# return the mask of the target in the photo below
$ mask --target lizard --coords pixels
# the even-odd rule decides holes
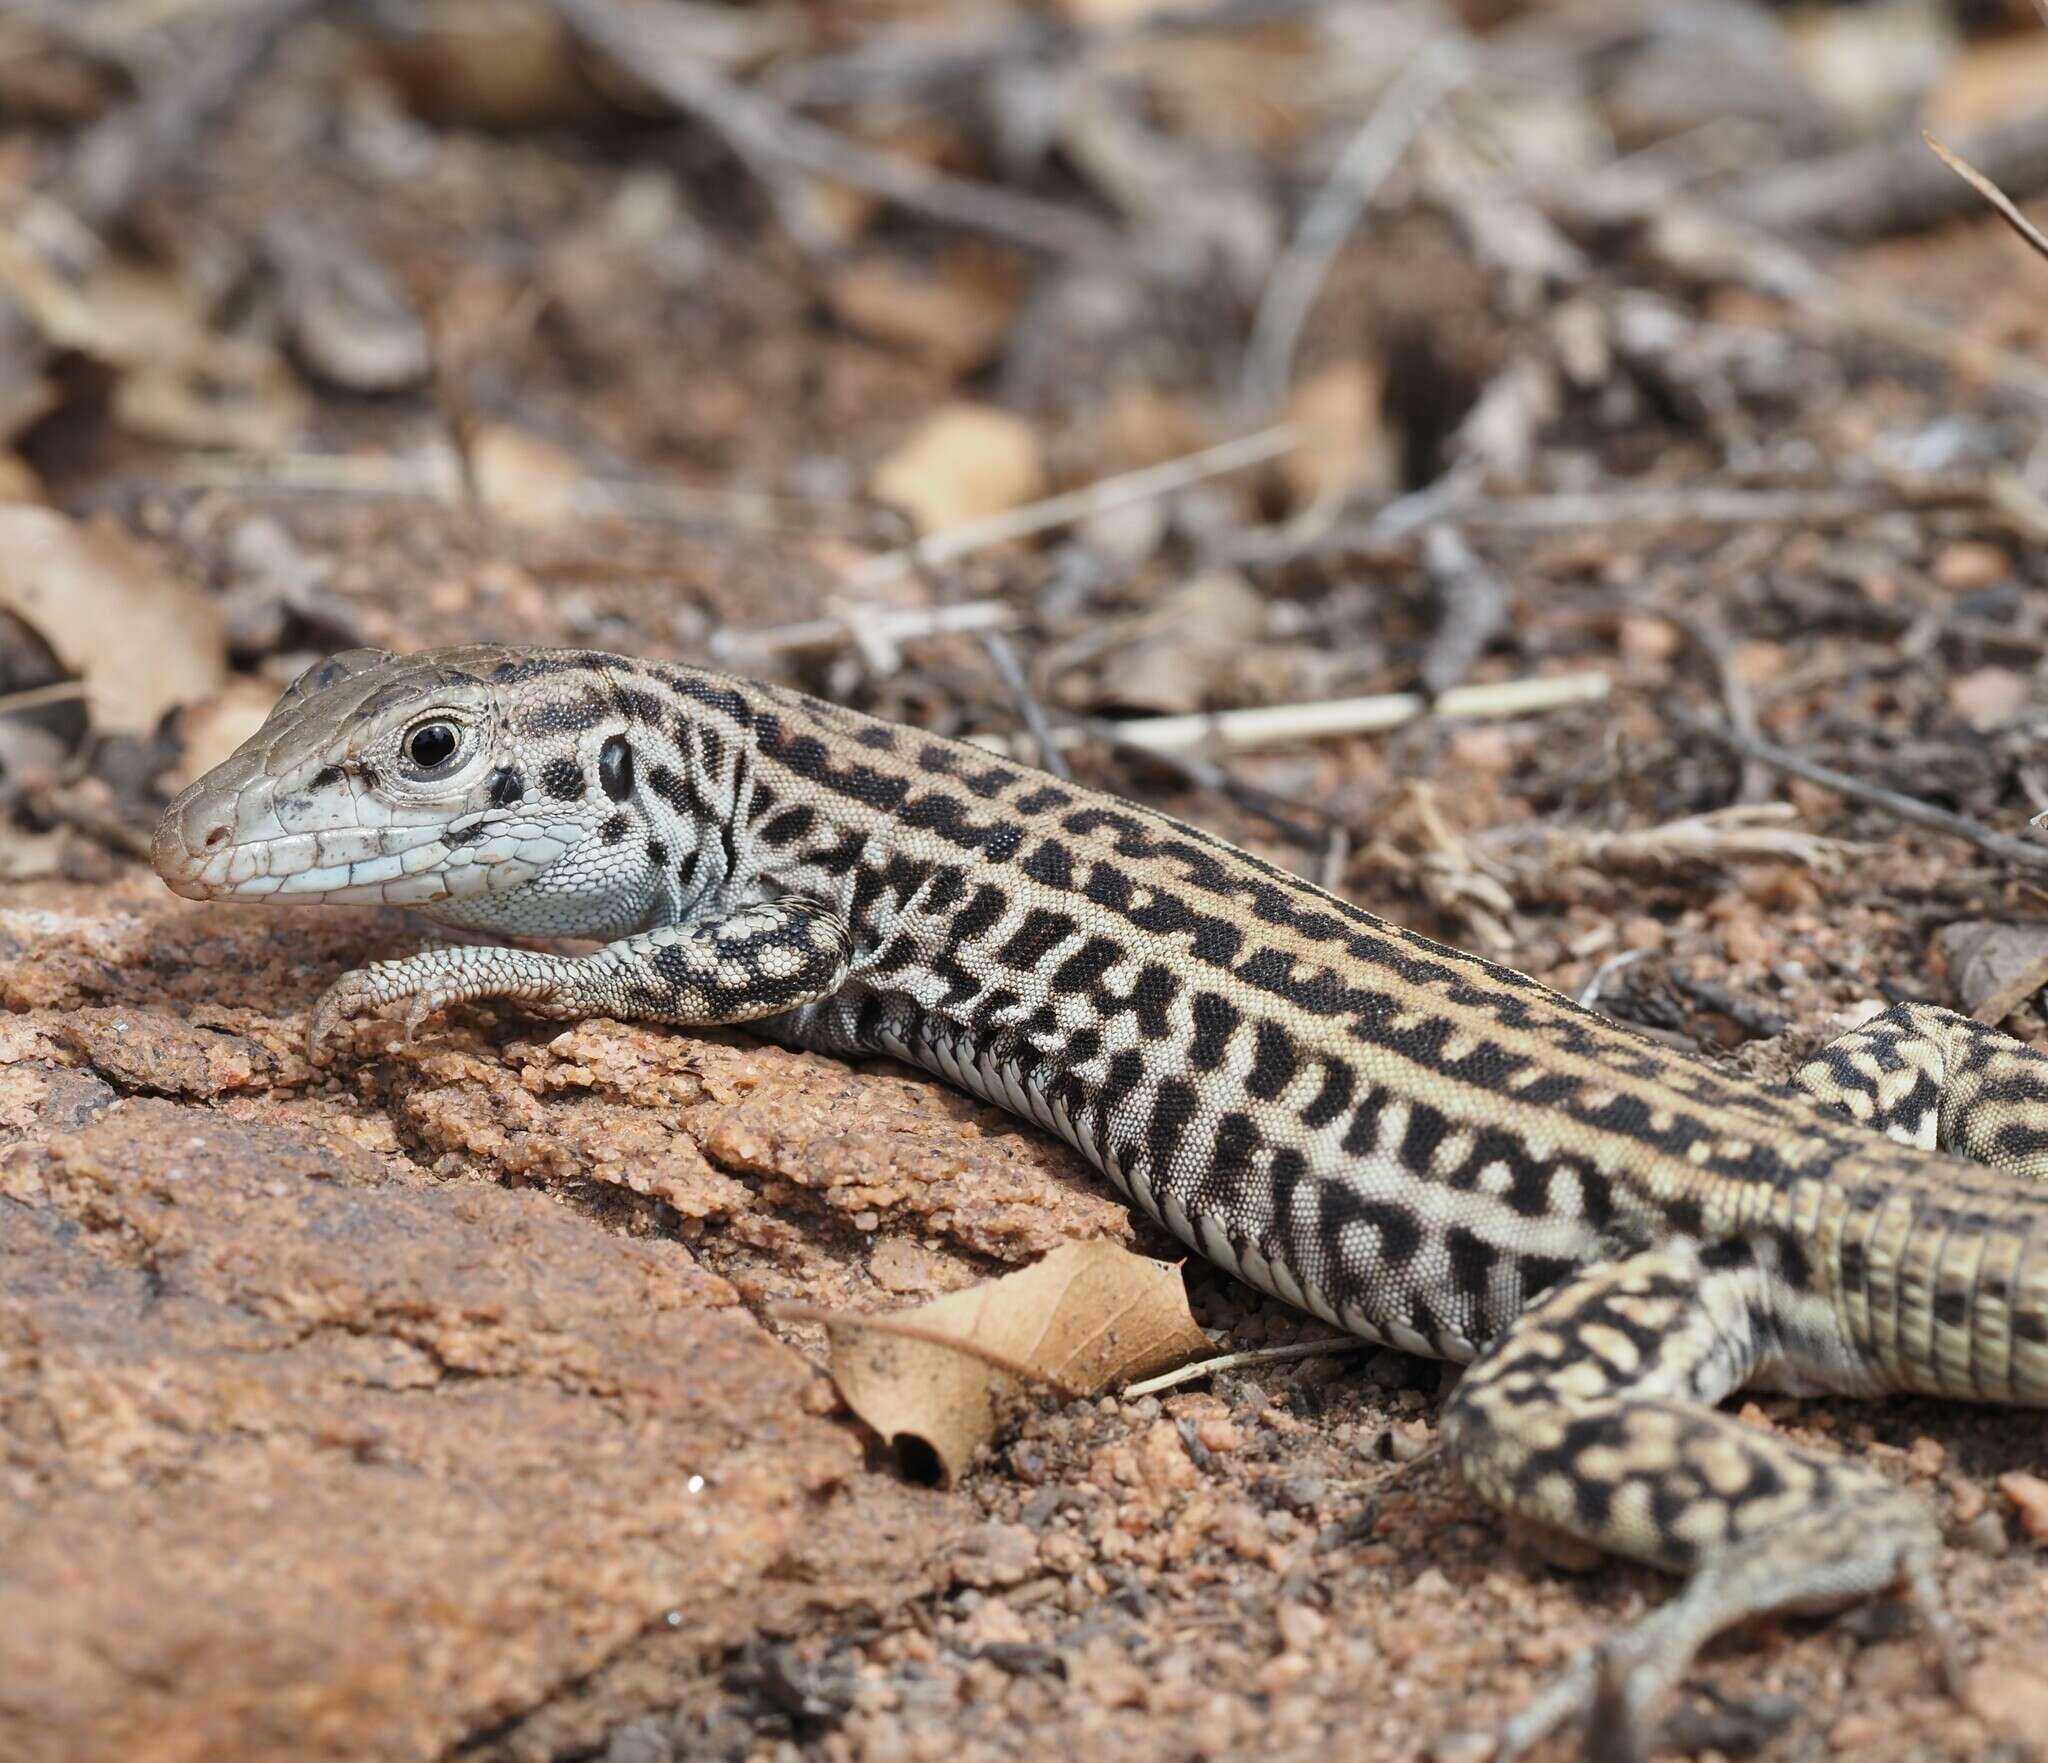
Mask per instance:
[[[909,1061],[1066,1139],[1139,1210],[1232,1275],[1359,1336],[1466,1367],[1439,1418],[1446,1458],[1482,1503],[1682,1577],[1672,1598],[1583,1653],[1499,1731],[1504,1758],[1575,1722],[1593,1758],[1640,1756],[1660,1706],[1710,1636],[1751,1616],[1903,1592],[1922,1610],[1953,1690],[1959,1649],[1937,1595],[1941,1532],[1926,1504],[1870,1466],[1811,1448],[1721,1409],[1732,1392],[1916,1393],[2048,1409],[2048,1055],[1936,1005],[1901,1003],[1825,1046],[1790,1084],[1764,1084],[1653,1040],[1510,969],[1401,928],[1187,823],[962,744],[780,687],[606,653],[479,646],[402,655],[352,650],[307,669],[248,741],[169,805],[153,847],[155,870],[193,899],[385,903],[476,933],[603,941],[587,955],[492,943],[439,946],[346,973],[318,1001],[309,1035],[324,1059],[353,1017],[404,1005],[406,1028],[460,1000],[508,999],[545,1018],[630,1017],[689,1027],[738,1024],[798,1048]]]

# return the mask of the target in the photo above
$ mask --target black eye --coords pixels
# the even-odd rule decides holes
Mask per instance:
[[[452,723],[435,721],[420,725],[409,732],[404,740],[404,752],[407,759],[421,771],[431,771],[447,763],[456,754],[459,744],[458,731]]]

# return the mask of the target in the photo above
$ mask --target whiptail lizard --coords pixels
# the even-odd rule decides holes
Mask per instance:
[[[1941,1540],[1929,1509],[1875,1470],[1749,1425],[1715,1406],[1735,1389],[1940,1395],[2048,1408],[2048,1057],[1940,1008],[1902,1004],[1828,1046],[1789,1087],[1758,1084],[1654,1043],[1519,974],[1395,926],[1188,825],[991,756],[787,690],[606,654],[477,647],[399,657],[359,650],[312,667],[241,749],[172,804],[154,844],[158,873],[187,897],[387,903],[482,932],[612,939],[582,958],[493,945],[441,947],[346,974],[317,1005],[315,1052],[358,1012],[403,1003],[408,1023],[460,999],[514,998],[541,1015],[734,1024],[813,1050],[900,1057],[1060,1134],[1180,1240],[1264,1290],[1367,1338],[1470,1366],[1442,1414],[1442,1441],[1470,1488],[1491,1505],[1686,1577],[1674,1598],[1579,1661],[1502,1732],[1502,1756],[1579,1717],[1597,1757],[1637,1755],[1657,1704],[1713,1633],[1753,1613],[1841,1603],[1900,1586],[1921,1605],[1955,1668],[1933,1581]]]

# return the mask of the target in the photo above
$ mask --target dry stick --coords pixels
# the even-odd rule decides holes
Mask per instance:
[[[1923,131],[1922,139],[1931,151],[1978,192],[2025,242],[2040,255],[2048,258],[2048,238],[2025,217],[2000,188],[1961,157],[1947,148],[1931,134]],[[2048,0],[2040,0],[2047,7]]]
[[[1437,107],[1478,70],[1481,58],[1468,36],[1452,30],[1427,42],[1385,89],[1308,206],[1287,249],[1268,280],[1255,315],[1240,374],[1239,395],[1245,408],[1258,413],[1276,408],[1286,393],[1301,332],[1330,266],[1381,187]]]
[[[1435,588],[1440,608],[1437,624],[1420,659],[1417,672],[1426,691],[1435,695],[1460,685],[1507,619],[1511,597],[1504,578],[1475,553],[1454,525],[1441,525],[1428,528],[1423,535],[1423,565]]]
[[[205,47],[191,65],[150,81],[133,102],[94,125],[78,142],[55,194],[79,218],[99,232],[123,218],[147,190],[176,170],[289,33],[326,6],[328,0],[258,0],[242,15],[212,27]]]
[[[676,55],[658,32],[648,29],[639,10],[608,0],[554,0],[573,32],[668,104],[714,131],[741,159],[754,166],[778,166],[852,187],[929,219],[991,235],[1049,255],[1129,262],[1124,244],[1113,231],[1085,215],[995,186],[953,177],[881,151],[795,115],[746,88],[731,83],[703,61]]]
[[[1239,1367],[1361,1351],[1373,1344],[1361,1336],[1340,1336],[1322,1340],[1243,1350],[1210,1358],[1125,1386],[1119,1395],[1125,1400],[1132,1400]]]
[[[709,654],[722,663],[736,663],[795,653],[834,651],[856,641],[873,662],[907,642],[943,635],[999,630],[1020,622],[1020,614],[1005,603],[986,599],[939,606],[915,608],[843,607],[818,618],[766,629],[717,630],[709,637]],[[880,673],[894,672],[894,662],[875,668]]]
[[[1510,717],[1606,699],[1611,683],[1604,671],[1589,671],[1454,688],[1433,698],[1421,693],[1391,693],[1343,699],[1138,719],[1113,724],[1119,742],[1153,753],[1182,753],[1201,748],[1244,751],[1298,742],[1383,731],[1432,715],[1455,719]]]
[[[0,693],[0,714],[80,700],[86,695],[83,681],[61,681],[35,687]]]
[[[1210,712],[1087,723],[1055,734],[1063,745],[1094,734],[1122,747],[1158,756],[1185,755],[1205,747],[1240,752],[1340,736],[1382,732],[1431,715],[1457,720],[1513,717],[1606,699],[1611,685],[1604,671],[1589,671],[1454,688],[1435,697],[1408,692]],[[988,734],[969,737],[974,743],[1006,755],[1011,749],[1006,736]]]
[[[1912,149],[1909,139],[1890,136],[1876,143],[1854,147],[1791,167],[1773,167],[1729,191],[1722,201],[1742,219],[1785,233],[1819,233],[1836,240],[1861,240],[1925,229],[1969,210],[1969,197]],[[1966,139],[1970,157],[2011,187],[2028,193],[2048,182],[2048,108],[2037,107],[1973,130]]]
[[[1734,644],[1727,630],[1711,616],[1686,612],[1667,614],[1709,658],[1713,666],[1730,726],[1742,739],[1760,740],[1761,732],[1748,686],[1741,673]],[[1743,805],[1761,802],[1766,792],[1765,767],[1752,756],[1744,756],[1735,801]]]
[[[1197,788],[1213,791],[1266,821],[1291,842],[1310,850],[1327,845],[1326,831],[1293,818],[1294,811],[1309,813],[1329,827],[1335,817],[1325,805],[1268,790],[1239,778],[1224,767],[1194,753],[1164,750],[1126,739],[1122,731],[1130,725],[1105,719],[1083,719],[1074,729],[1057,731],[1056,739],[1086,734],[1115,750],[1136,754],[1177,774]]]
[[[1733,752],[1821,786],[1854,801],[1876,807],[1899,818],[1968,842],[1990,855],[2029,869],[2048,869],[2048,844],[2030,842],[1997,832],[1975,820],[1857,778],[1755,737],[1741,735],[1679,709],[1667,713],[1680,729],[1706,737]]]
[[[208,452],[184,455],[152,482],[180,487],[231,489],[246,495],[419,499],[458,508],[464,504],[459,464],[451,447],[409,456]],[[690,527],[712,521],[757,532],[814,532],[815,526],[796,526],[777,518],[782,509],[843,512],[853,505],[842,498],[818,498],[618,477],[585,477],[569,493],[570,511],[576,518]]]
[[[974,552],[1041,533],[1109,511],[1163,496],[1182,488],[1266,462],[1295,449],[1302,441],[1298,425],[1284,423],[1174,459],[1098,481],[1078,489],[937,532],[913,544],[866,560],[848,572],[848,587],[858,590],[879,586],[915,570],[937,567]]]
[[[1611,526],[1745,525],[1753,523],[1837,524],[1899,507],[1982,506],[1993,493],[1980,486],[1915,486],[1892,484],[1786,491],[1721,488],[1628,490],[1488,498],[1472,493],[1472,479],[1453,472],[1422,490],[1404,495],[1361,520],[1310,531],[1283,529],[1252,534],[1229,549],[1232,562],[1269,563],[1335,552],[1378,549],[1406,542],[1417,531],[1448,518],[1467,531],[1552,531]]]
[[[1022,718],[1033,743],[1039,767],[1064,781],[1071,781],[1071,771],[1057,744],[1046,712],[1033,691],[1019,659],[1006,634],[997,628],[980,632],[978,640]]]

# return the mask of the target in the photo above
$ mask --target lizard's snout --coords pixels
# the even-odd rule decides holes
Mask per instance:
[[[160,823],[152,844],[152,865],[162,880],[175,892],[187,898],[204,899],[210,894],[200,877],[209,859],[233,841],[233,822],[220,800],[196,789],[187,791],[171,804]]]

